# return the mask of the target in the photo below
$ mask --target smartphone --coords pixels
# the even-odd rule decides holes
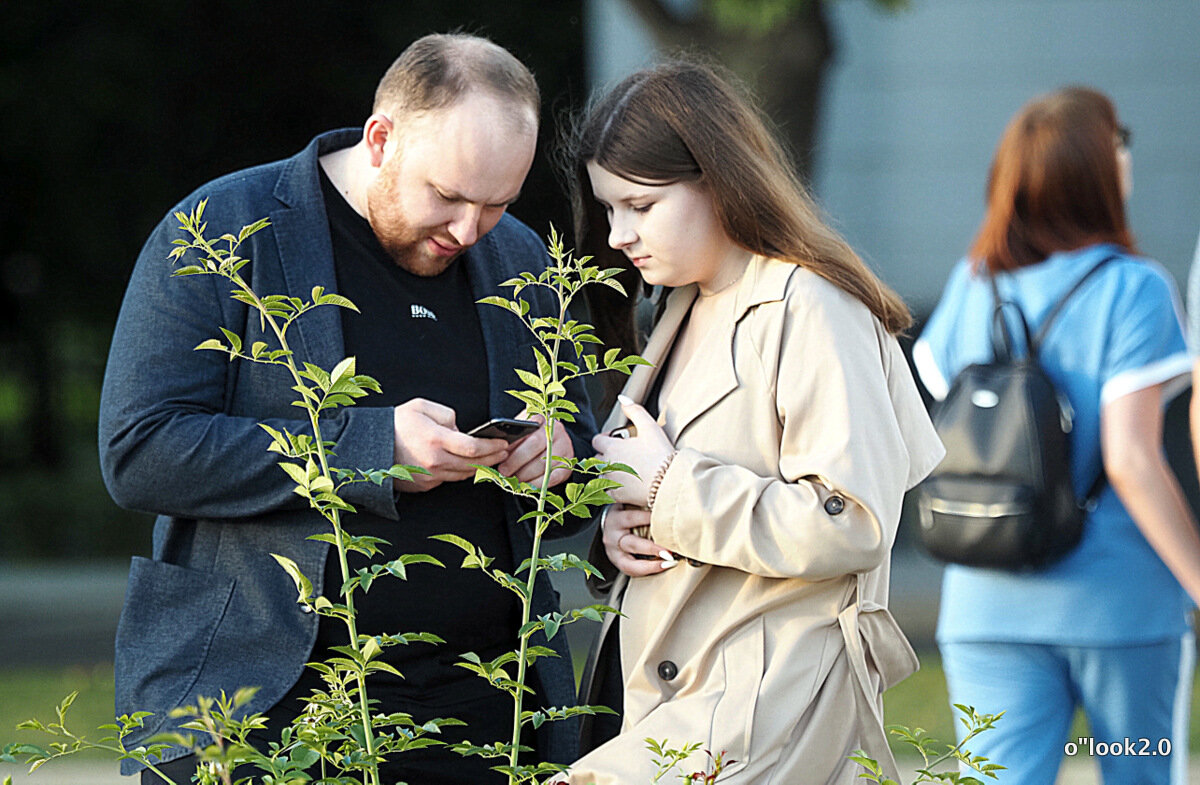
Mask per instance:
[[[536,421],[507,418],[493,418],[487,422],[468,431],[468,435],[480,438],[501,438],[511,443],[517,441],[536,430],[540,426]]]

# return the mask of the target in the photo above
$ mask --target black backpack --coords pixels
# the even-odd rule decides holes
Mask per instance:
[[[1011,569],[1040,568],[1062,557],[1080,542],[1086,512],[1092,508],[1105,483],[1103,468],[1083,502],[1077,500],[1071,483],[1070,460],[1073,409],[1038,362],[1038,353],[1052,324],[1067,302],[1093,274],[1116,257],[1109,257],[1096,264],[1051,309],[1035,336],[1017,303],[1003,300],[993,275],[990,279],[995,304],[991,328],[994,360],[965,367],[954,379],[946,396],[933,410],[933,423],[947,451],[944,460],[917,489],[921,541],[929,553],[940,560],[972,566]],[[1026,355],[1016,358],[1003,310],[1012,309],[1025,336]]]

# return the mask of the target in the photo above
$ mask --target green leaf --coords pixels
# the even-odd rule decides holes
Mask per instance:
[[[564,616],[560,613],[552,613],[537,617],[544,622],[545,637],[548,640],[552,639],[557,633],[562,623]]]
[[[205,268],[195,265],[189,265],[175,269],[172,273],[173,276],[180,276],[202,274],[206,272]],[[187,249],[175,249],[181,251]]]
[[[448,543],[456,546],[463,550],[469,554],[474,554],[476,550],[475,546],[471,542],[460,536],[451,534],[432,535],[430,538]]]
[[[369,662],[382,653],[382,648],[374,637],[367,637],[362,646],[362,654],[365,660]]]
[[[360,312],[356,305],[346,297],[340,295],[329,293],[321,296],[315,304],[323,306],[328,305],[344,308],[357,312]]]
[[[303,604],[311,597],[313,588],[311,581],[304,575],[296,563],[291,559],[287,557],[272,553],[271,555],[292,579],[298,591],[298,602]]]
[[[296,464],[288,462],[279,462],[279,467],[284,470],[296,484],[307,489],[308,486],[308,477],[304,468]]]
[[[492,295],[476,300],[476,304],[486,304],[500,307],[506,310],[511,310],[510,301],[502,297]],[[512,283],[511,281],[507,283]]]
[[[343,359],[336,365],[330,375],[331,382],[335,383],[340,380],[345,376],[354,376],[356,364],[355,359],[352,355]]]
[[[227,347],[218,340],[219,339],[211,338],[202,342],[195,347],[193,351],[206,350],[228,351]]]
[[[221,332],[225,335],[233,352],[240,353],[242,348],[242,341],[241,337],[224,327],[220,327]]]
[[[237,244],[241,244],[244,240],[266,227],[270,225],[269,219],[263,218],[251,224],[243,227],[239,233],[237,240]]]
[[[514,370],[523,383],[533,390],[544,390],[546,386],[540,377],[530,372],[519,368]]]

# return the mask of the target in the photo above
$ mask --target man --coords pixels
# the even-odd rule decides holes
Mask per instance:
[[[428,537],[446,531],[465,536],[510,572],[529,552],[531,539],[513,500],[491,485],[471,483],[477,463],[538,483],[546,444],[540,431],[514,444],[464,433],[493,416],[514,416],[519,405],[504,392],[521,386],[513,368],[532,365],[531,340],[513,314],[475,302],[521,271],[545,267],[545,248],[533,232],[504,212],[517,197],[535,152],[539,96],[533,76],[510,53],[482,38],[436,34],[414,42],[384,75],[364,129],[327,132],[293,158],[228,175],[199,189],[175,209],[190,211],[206,197],[207,236],[216,237],[266,216],[271,226],[249,238],[238,254],[253,260],[242,272],[256,293],[307,297],[315,285],[346,295],[361,311],[322,307],[302,317],[288,333],[297,360],[329,369],[345,356],[356,356],[358,372],[378,378],[384,391],[325,419],[323,437],[334,442],[335,466],[382,469],[397,463],[425,466],[431,474],[387,488],[356,483],[342,494],[359,512],[346,518],[348,530],[389,540],[383,560],[405,553],[433,553],[449,568],[413,566],[408,581],[382,580],[357,597],[359,633],[434,632],[447,643],[390,647],[385,656],[406,678],[374,677],[368,686],[384,712],[407,711],[420,721],[449,715],[469,722],[464,735],[479,744],[509,738],[509,698],[453,662],[467,650],[489,659],[514,646],[518,609],[515,597],[476,571],[457,569],[462,554]],[[344,624],[304,613],[290,579],[269,554],[291,557],[324,595],[336,598],[343,576],[326,543],[306,539],[329,526],[296,495],[257,423],[303,433],[289,378],[279,367],[238,361],[192,348],[224,327],[251,341],[264,339],[257,314],[229,296],[225,280],[214,276],[171,278],[170,243],[183,235],[169,215],[150,236],[133,273],[114,335],[101,401],[100,448],[105,482],[119,505],[157,513],[152,559],[135,558],[116,643],[117,712],[153,711],[137,742],[171,728],[170,709],[246,685],[261,688],[247,710],[268,712],[271,737],[304,708],[301,700],[320,680],[304,664],[348,642]],[[384,781],[491,782],[490,762],[436,750],[398,755]],[[573,676],[562,635],[555,637],[562,658],[538,660],[534,681],[541,706],[573,703]],[[584,412],[569,430],[555,426],[552,454],[582,455],[594,430],[582,388],[568,390]],[[566,763],[574,758],[574,728],[547,722],[534,742],[540,757]],[[181,747],[162,755],[178,781],[186,781],[196,765]],[[535,593],[536,614],[555,609],[547,581]],[[558,468],[550,483],[565,481],[568,471]]]

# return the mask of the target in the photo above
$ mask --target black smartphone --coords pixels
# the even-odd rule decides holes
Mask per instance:
[[[487,422],[470,430],[466,434],[479,438],[501,438],[511,443],[517,441],[536,430],[540,426],[536,421],[507,418],[493,418]]]

